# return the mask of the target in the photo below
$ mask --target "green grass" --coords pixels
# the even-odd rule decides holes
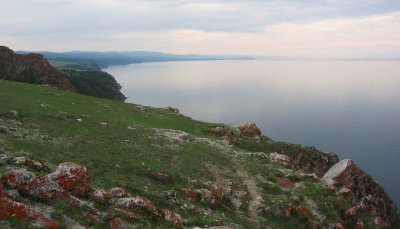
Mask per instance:
[[[0,119],[8,125],[15,125],[26,133],[21,137],[16,137],[5,130],[0,131],[0,150],[9,151],[15,156],[27,155],[31,158],[55,165],[62,162],[71,161],[86,166],[91,176],[91,181],[94,188],[109,189],[116,186],[125,187],[133,196],[138,195],[149,198],[161,207],[172,209],[187,219],[185,226],[206,226],[219,225],[219,221],[239,224],[243,228],[252,228],[249,216],[249,203],[243,203],[244,216],[235,211],[232,202],[223,198],[222,206],[214,209],[212,214],[207,216],[193,214],[181,209],[181,205],[172,204],[165,199],[172,193],[179,193],[180,188],[205,188],[208,181],[223,180],[233,181],[235,190],[249,191],[237,171],[245,171],[249,178],[254,180],[259,189],[260,195],[264,198],[266,206],[283,209],[290,203],[304,204],[308,198],[318,204],[318,210],[330,217],[333,222],[338,222],[344,207],[339,205],[336,196],[330,193],[318,182],[301,178],[294,173],[295,181],[304,182],[306,190],[283,191],[280,185],[275,183],[275,178],[285,176],[285,168],[268,160],[247,155],[233,155],[213,146],[201,143],[185,142],[172,142],[167,138],[157,135],[155,129],[172,129],[184,131],[197,137],[218,138],[210,135],[210,130],[219,124],[197,121],[161,108],[142,108],[137,105],[72,93],[49,87],[0,80]],[[246,137],[235,136],[237,142],[234,151],[288,152],[293,155],[301,149],[313,157],[317,153],[313,148],[273,141],[267,137],[258,142]],[[54,218],[61,220],[65,214],[83,225],[89,225],[94,228],[104,228],[107,224],[89,222],[84,213],[86,209],[75,208],[72,212],[66,204],[58,201],[54,206]],[[307,228],[311,219],[294,215],[289,221],[280,214],[266,214],[263,219],[273,228]],[[171,228],[171,224],[150,220],[132,221],[141,228]],[[156,171],[166,173],[172,176],[171,182],[161,182],[153,178],[150,174]],[[100,127],[99,122],[109,122],[109,128]],[[0,164],[0,173],[7,171],[6,165]],[[204,209],[210,208],[196,201],[195,204]],[[9,111],[18,111],[18,117],[13,117]],[[210,167],[218,169],[219,174],[209,170]],[[96,207],[107,209],[107,204]]]

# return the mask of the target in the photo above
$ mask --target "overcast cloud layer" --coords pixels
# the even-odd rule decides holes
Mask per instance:
[[[174,53],[223,54],[236,54],[305,57],[370,57],[396,58],[400,57],[400,0],[303,0],[299,1],[287,0],[213,0],[84,0],[0,0],[0,44],[5,45],[17,50],[41,50],[60,51],[83,50],[115,50],[130,51],[135,50],[158,51]]]

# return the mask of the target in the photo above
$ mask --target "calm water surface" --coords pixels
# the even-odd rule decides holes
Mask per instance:
[[[277,140],[316,146],[320,150],[337,153],[341,159],[350,158],[382,184],[391,197],[400,205],[400,62],[392,61],[205,61],[201,62],[175,62],[151,63],[109,67],[106,71],[113,75],[122,86],[122,90],[130,102],[159,107],[172,106],[179,108],[181,112],[196,119],[213,122],[221,122],[229,124],[238,124],[250,121],[256,122],[265,135]]]

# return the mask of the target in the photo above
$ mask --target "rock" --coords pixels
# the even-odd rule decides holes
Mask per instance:
[[[167,221],[171,222],[173,224],[177,227],[182,228],[183,226],[183,218],[178,214],[170,210],[163,210],[164,214],[164,219]]]
[[[260,137],[261,135],[261,130],[256,126],[257,125],[253,123],[249,123],[247,124],[243,124],[238,127],[241,135],[251,137],[256,137],[256,136]]]
[[[119,209],[121,208],[116,208],[115,210],[119,211],[123,216],[129,219],[143,219],[144,217],[144,215],[140,212],[139,211],[134,209],[125,208]]]
[[[229,145],[233,145],[234,143],[234,135],[232,131],[228,131],[223,137],[224,140],[228,141]]]
[[[314,221],[311,221],[311,228],[314,229],[319,229],[319,224],[316,220],[312,220]]]
[[[128,192],[123,188],[119,187],[115,187],[111,189],[110,192],[111,197],[118,197],[118,198],[122,197],[126,197],[128,194]]]
[[[8,186],[15,188],[22,192],[27,194],[30,196],[46,200],[63,200],[73,205],[78,205],[79,203],[66,192],[59,184],[52,180],[47,177],[37,176],[30,172],[25,169],[21,169],[8,172],[2,176],[2,182]]]
[[[90,188],[90,177],[85,167],[76,164],[72,162],[65,162],[60,164],[59,164],[58,168],[52,173],[48,175],[49,178],[55,181],[65,190],[69,192],[73,195],[82,195],[86,193]]]
[[[360,211],[364,211],[368,212],[374,216],[379,216],[389,224],[389,226],[394,227],[399,224],[399,217],[397,213],[397,208],[393,201],[389,199],[382,187],[378,184],[368,175],[363,171],[351,160],[345,159],[334,165],[321,179],[332,189],[336,189],[336,185],[343,186],[352,191],[347,193],[348,198],[355,206],[346,211],[347,216],[354,216],[358,215]]]
[[[226,133],[226,132],[223,127],[217,126],[219,127],[212,128],[211,131],[211,135],[213,135],[221,137],[225,135]]]
[[[201,197],[200,201],[212,207],[214,207],[220,205],[220,200],[214,193],[207,189],[199,189],[195,190],[184,188],[185,189],[181,189],[182,193],[186,194],[192,201],[196,199],[198,195],[199,196]]]
[[[108,228],[111,229],[128,229],[129,227],[129,226],[125,221],[120,218],[116,217],[118,218],[113,218],[109,223]]]
[[[25,169],[19,169],[17,170],[13,170],[8,172],[4,174],[1,178],[2,183],[13,188],[22,189],[23,189],[23,187],[32,181],[36,176],[36,175],[30,172]]]
[[[29,166],[37,170],[43,170],[45,167],[41,161],[29,159],[28,157],[24,156],[19,156],[21,157],[17,157],[13,158],[12,163],[16,165],[24,165]]]
[[[181,189],[181,192],[186,194],[191,200],[195,200],[197,196],[197,192],[196,191],[191,189],[190,189],[185,188]]]
[[[335,164],[339,161],[337,155],[336,155],[332,153],[325,153],[317,151],[313,146],[310,151],[304,152],[303,150],[299,150],[293,160],[293,167],[314,171],[318,178],[322,178],[327,171]]]
[[[55,222],[41,214],[38,214],[38,213],[33,216],[34,223],[35,221],[36,223],[39,228],[54,229],[59,229],[59,225]]]
[[[288,204],[288,205],[285,210],[285,215],[286,217],[290,217],[291,215],[292,210],[293,206],[293,204],[292,203]]]
[[[14,110],[9,111],[9,114],[14,118],[19,118],[20,116],[18,112]]]
[[[244,201],[250,201],[252,198],[250,193],[246,192],[242,192],[240,195],[240,198]]]
[[[181,139],[185,141],[192,142],[194,142],[196,139],[196,137],[192,135],[185,133],[186,134],[181,134],[179,137],[179,139]]]
[[[18,165],[26,165],[28,160],[30,160],[25,156],[20,156],[22,157],[17,157],[13,158],[13,164]]]
[[[374,217],[373,222],[377,227],[382,228],[389,228],[389,226],[385,220],[378,216],[376,217]]]
[[[346,229],[341,223],[337,223],[334,228],[335,229]]]
[[[294,183],[290,180],[287,178],[280,177],[276,177],[275,181],[280,184],[283,188],[292,188],[294,187]]]
[[[100,216],[99,214],[93,213],[87,213],[85,216],[86,220],[87,218],[89,222],[97,223],[99,224],[103,222],[103,221]]]
[[[105,122],[99,122],[99,126],[103,128],[108,128],[109,127],[109,123]]]
[[[225,193],[223,186],[219,183],[215,182],[212,182],[211,187],[215,194],[216,195],[220,198],[224,198],[222,197],[226,194]]]
[[[178,108],[168,107],[166,109],[174,113],[179,114],[179,109]]]
[[[19,200],[21,196],[20,195],[18,191],[16,190],[7,190],[6,192],[6,196],[11,199],[14,200]]]
[[[66,191],[56,182],[47,177],[39,176],[37,176],[28,184],[23,187],[21,191],[27,193],[31,196],[42,199],[47,200],[62,200],[72,205],[77,206],[80,204],[76,199],[72,198],[70,194]]]
[[[40,161],[36,160],[28,160],[27,165],[37,170],[42,170],[46,168],[44,164]]]
[[[162,215],[162,211],[154,203],[147,199],[142,197],[136,197],[134,198],[124,198],[120,199],[116,202],[116,206],[118,207],[127,208],[131,208],[140,210],[144,210],[156,216],[160,216]]]
[[[355,229],[365,229],[365,226],[363,222],[359,221],[358,221],[355,226]]]
[[[288,167],[291,167],[292,163],[291,158],[288,156],[283,154],[279,154],[279,153],[274,152],[269,154],[269,159],[272,161]]]
[[[328,186],[332,187],[337,183],[343,184],[346,188],[353,189],[354,187],[354,177],[350,174],[353,172],[357,169],[354,162],[352,160],[346,159],[345,159],[334,165],[322,178],[322,179]]]
[[[165,173],[159,172],[152,172],[151,175],[153,178],[159,181],[166,183],[170,182],[172,179],[170,175]]]
[[[58,224],[41,214],[34,211],[24,204],[16,202],[4,197],[0,197],[0,219],[4,220],[8,219],[12,217],[16,217],[18,220],[25,221],[30,220],[37,224],[40,228],[54,229],[58,229],[59,228]]]
[[[346,196],[346,197],[351,195],[352,194],[352,190],[344,186],[340,188],[338,192],[340,195],[345,196]]]
[[[360,213],[360,208],[357,206],[353,207],[352,207],[346,210],[346,215],[349,216],[358,216]]]
[[[191,204],[190,205],[184,204],[181,208],[189,212],[193,215],[195,215],[198,211],[198,209],[195,205]]]
[[[215,207],[220,205],[220,201],[218,197],[213,194],[210,190],[206,189],[200,189],[195,191],[199,194],[200,194],[201,198],[201,201],[206,204],[210,206]]]
[[[232,181],[228,181],[223,187],[223,188],[225,195],[231,195],[233,191],[233,189],[234,183]]]
[[[297,207],[296,208],[296,213],[299,215],[303,216],[307,216],[309,213],[309,209],[304,206],[299,206]]]
[[[102,202],[107,201],[111,198],[111,194],[103,190],[96,190],[92,195],[92,199],[98,202]]]

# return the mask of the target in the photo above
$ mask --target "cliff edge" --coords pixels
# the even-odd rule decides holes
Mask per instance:
[[[21,55],[17,54],[12,50],[4,46],[0,46],[0,79],[36,84],[47,84],[62,89],[74,92],[76,92],[76,88],[72,85],[70,81],[57,70],[53,68],[45,58],[40,54],[33,54]]]

